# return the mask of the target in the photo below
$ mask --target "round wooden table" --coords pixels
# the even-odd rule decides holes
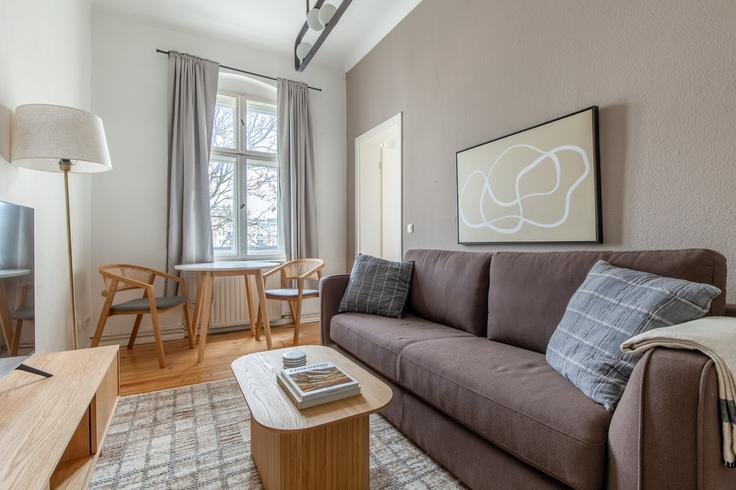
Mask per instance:
[[[178,271],[195,273],[197,278],[197,291],[192,326],[191,339],[195,338],[197,322],[200,321],[200,337],[198,355],[198,363],[203,360],[209,324],[213,292],[214,277],[233,276],[242,276],[245,282],[246,302],[251,329],[256,339],[260,338],[258,319],[256,318],[250,278],[253,277],[260,305],[261,318],[266,339],[267,347],[270,351],[272,344],[270,326],[266,304],[263,274],[263,269],[270,269],[278,265],[278,262],[268,261],[227,261],[219,262],[192,264],[180,264],[175,267]]]

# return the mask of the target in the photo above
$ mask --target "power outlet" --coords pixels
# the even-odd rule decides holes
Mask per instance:
[[[407,225],[407,233],[411,234],[414,233],[414,224],[412,223],[408,224]]]

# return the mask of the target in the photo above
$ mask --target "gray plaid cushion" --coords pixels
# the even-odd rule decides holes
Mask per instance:
[[[633,336],[651,329],[683,323],[702,317],[709,311],[712,299],[720,294],[720,290],[711,285],[664,277],[638,271],[615,267],[604,261],[598,261],[592,268],[583,283],[569,301],[566,311],[547,346],[546,357],[548,364],[593,400],[612,412],[622,395],[638,357],[621,352],[620,345]]]
[[[413,268],[413,262],[394,262],[367,255],[358,255],[350,275],[349,282],[340,304],[339,312],[359,312],[397,318],[401,315],[408,296]]]

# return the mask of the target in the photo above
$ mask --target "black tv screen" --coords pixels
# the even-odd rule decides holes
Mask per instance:
[[[34,264],[34,212],[31,208],[0,201],[0,378],[5,376],[19,365],[35,351]]]

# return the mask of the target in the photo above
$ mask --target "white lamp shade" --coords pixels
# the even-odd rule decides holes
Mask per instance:
[[[29,104],[16,107],[13,123],[11,146],[11,162],[18,166],[38,170],[60,172],[59,160],[68,160],[72,163],[70,171],[77,173],[91,173],[109,171],[112,167],[102,120],[94,114],[81,110],[63,106],[39,104]]]
[[[337,10],[335,6],[331,4],[325,3],[319,10],[319,19],[322,24],[326,26],[331,20]]]
[[[307,23],[310,28],[316,31],[321,31],[324,27],[323,23],[320,20],[320,9],[313,8],[308,11],[306,18]]]
[[[302,60],[308,55],[312,48],[312,44],[307,42],[302,42],[297,45],[296,50],[296,54],[299,59]]]

